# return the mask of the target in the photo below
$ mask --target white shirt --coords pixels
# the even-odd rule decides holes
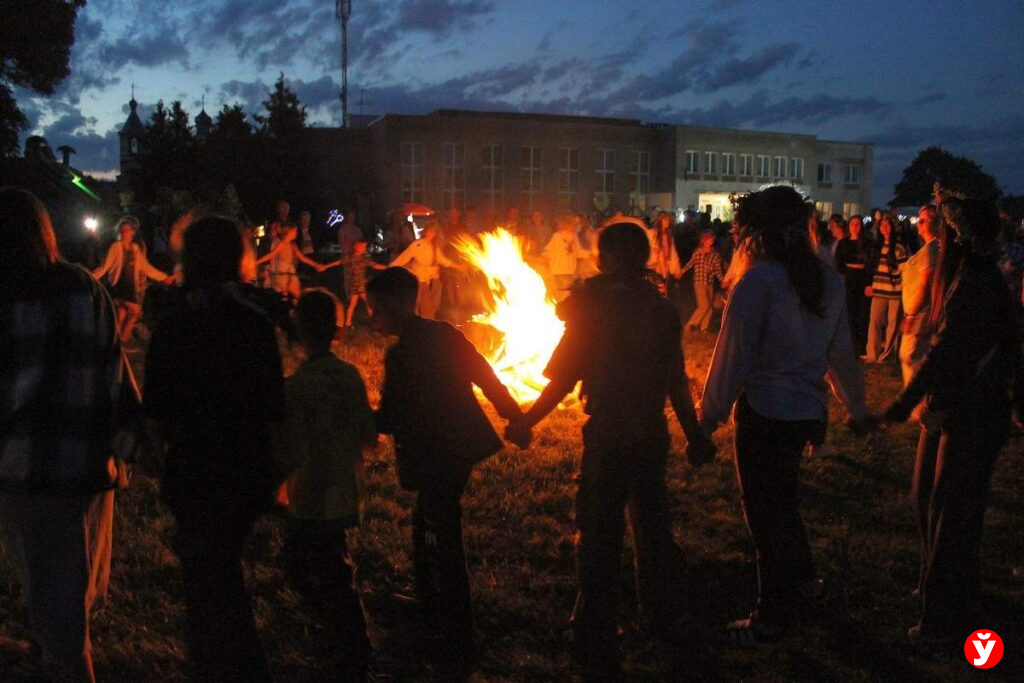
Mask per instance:
[[[544,255],[548,260],[548,268],[551,275],[575,275],[577,270],[577,261],[585,255],[576,232],[559,230],[554,233],[545,248]]]
[[[863,374],[853,350],[845,306],[845,289],[842,277],[831,268],[825,268],[824,317],[819,317],[803,308],[785,270],[780,264],[768,261],[754,265],[736,284],[723,317],[722,326],[706,381],[701,405],[705,424],[717,425],[726,421],[735,402],[742,392],[755,412],[772,420],[826,420],[829,383],[855,420],[865,417]]]
[[[440,277],[440,266],[452,268],[456,267],[443,253],[436,241],[428,241],[421,238],[413,242],[398,256],[389,264],[393,266],[404,266],[422,283],[427,283]]]

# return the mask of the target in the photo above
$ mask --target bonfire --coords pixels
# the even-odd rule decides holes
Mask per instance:
[[[488,311],[473,317],[473,322],[491,327],[498,333],[498,342],[488,349],[482,350],[501,380],[520,403],[534,401],[547,383],[543,370],[564,331],[564,325],[555,315],[555,302],[548,294],[544,279],[524,260],[520,239],[502,227],[475,237],[462,237],[453,245],[465,259],[485,276],[493,303]]]

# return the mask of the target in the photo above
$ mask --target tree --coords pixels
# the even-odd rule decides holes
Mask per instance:
[[[256,115],[256,120],[260,124],[261,130],[274,139],[284,139],[305,128],[307,115],[306,108],[302,106],[296,94],[286,86],[283,73],[280,73],[268,98],[263,104],[267,112],[266,116]]]
[[[1003,194],[994,177],[984,171],[974,161],[951,153],[937,146],[931,146],[920,151],[914,160],[903,172],[902,180],[894,187],[894,196],[890,201],[890,205],[897,206],[924,205],[932,199],[933,185],[937,182],[945,189],[954,190],[976,199],[995,200]]]
[[[259,126],[257,139],[260,156],[257,167],[263,187],[261,197],[249,209],[257,211],[256,215],[271,214],[277,199],[285,198],[295,206],[309,206],[315,194],[313,170],[310,163],[313,153],[309,148],[309,139],[305,134],[307,113],[296,95],[286,84],[283,72],[277,79],[271,92],[263,103],[267,114],[254,116]]]
[[[145,143],[143,150],[141,172],[136,184],[136,190],[142,202],[155,203],[160,196],[167,196],[169,192],[191,191],[195,182],[196,156],[196,146],[189,122],[189,114],[183,109],[180,101],[174,101],[168,109],[161,99],[156,105],[146,126]]]
[[[57,84],[69,74],[69,58],[74,39],[74,25],[79,9],[86,4],[86,0],[4,0],[0,16],[0,155],[8,156],[17,153],[19,132],[29,123],[15,101],[12,86],[18,86],[45,95],[52,94]]]

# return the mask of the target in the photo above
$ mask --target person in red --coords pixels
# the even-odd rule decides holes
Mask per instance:
[[[529,442],[531,430],[582,380],[581,396],[589,419],[583,429],[582,473],[576,500],[578,598],[572,620],[577,650],[589,680],[617,680],[621,665],[616,640],[620,567],[626,511],[636,551],[636,579],[642,622],[652,636],[678,643],[682,604],[682,551],[673,540],[666,481],[666,470],[670,439],[664,408],[667,396],[689,442],[688,455],[692,465],[710,460],[716,450],[699,428],[686,377],[679,317],[673,305],[645,278],[650,246],[644,230],[632,223],[614,223],[603,230],[598,241],[600,274],[587,280],[560,305],[557,311],[567,327],[544,372],[552,380],[522,420],[511,423],[505,437],[521,443]]]

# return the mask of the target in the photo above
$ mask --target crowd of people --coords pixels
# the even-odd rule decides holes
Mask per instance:
[[[462,496],[474,466],[501,449],[502,441],[473,392],[476,385],[506,422],[505,440],[529,449],[535,427],[578,383],[586,420],[575,510],[578,596],[572,618],[575,652],[588,680],[619,680],[621,663],[617,637],[619,567],[627,518],[635,550],[637,598],[643,632],[676,645],[684,643],[682,551],[673,539],[666,470],[670,444],[666,397],[686,437],[688,462],[696,468],[715,458],[714,432],[732,417],[740,499],[756,554],[759,598],[750,615],[728,623],[724,637],[737,646],[769,647],[798,632],[802,607],[824,595],[799,510],[801,454],[824,438],[830,392],[842,402],[858,435],[918,414],[921,426],[913,486],[921,535],[920,618],[909,636],[953,640],[975,630],[981,530],[992,467],[1010,431],[1020,366],[1020,296],[1007,281],[1009,250],[1000,246],[1000,219],[992,203],[948,197],[920,209],[912,247],[898,218],[880,212],[872,248],[859,217],[830,216],[827,233],[814,209],[791,187],[773,187],[739,198],[731,226],[717,226],[689,212],[678,226],[667,212],[646,220],[615,214],[596,230],[582,215],[564,214],[549,231],[537,212],[522,229],[512,214],[505,227],[522,236],[526,257],[544,265],[565,331],[544,372],[551,381],[531,407],[520,407],[486,361],[455,326],[434,319],[443,296],[440,269],[469,274],[439,235],[458,235],[456,214],[393,246],[386,264],[368,258],[366,236],[346,225],[338,236],[341,257],[324,263],[313,258],[308,213],[293,225],[282,201],[262,255],[253,234],[225,218],[187,214],[170,229],[171,274],[153,267],[133,238],[139,224],[126,217],[103,264],[94,273],[61,260],[46,208],[26,191],[0,189],[0,227],[7,247],[0,254],[0,334],[8,360],[0,371],[0,543],[16,566],[43,672],[54,679],[93,681],[89,613],[108,585],[114,491],[126,478],[110,434],[137,425],[136,464],[161,478],[161,499],[177,522],[173,550],[180,561],[186,610],[185,631],[194,679],[208,681],[269,681],[271,677],[245,586],[241,552],[255,522],[275,501],[288,507],[287,537],[281,552],[287,576],[312,610],[322,615],[338,648],[338,679],[366,681],[373,654],[345,533],[359,524],[363,458],[383,433],[394,439],[397,482],[416,494],[412,523],[414,601],[427,621],[434,656],[449,665],[471,665],[477,653],[469,575],[462,533]],[[363,302],[377,332],[399,338],[386,352],[380,405],[373,411],[359,370],[330,351]],[[158,309],[150,316],[140,420],[126,354],[148,279],[166,283]],[[284,379],[275,316],[252,286],[267,263],[266,284],[294,304],[286,318],[306,359],[294,375]],[[718,337],[700,402],[694,406],[685,372],[683,329],[708,332],[724,303]],[[868,415],[862,366],[897,355],[905,387],[883,412]],[[301,264],[313,271],[345,268],[346,304],[326,289],[302,287]],[[692,314],[684,326],[676,300],[692,288]]]

